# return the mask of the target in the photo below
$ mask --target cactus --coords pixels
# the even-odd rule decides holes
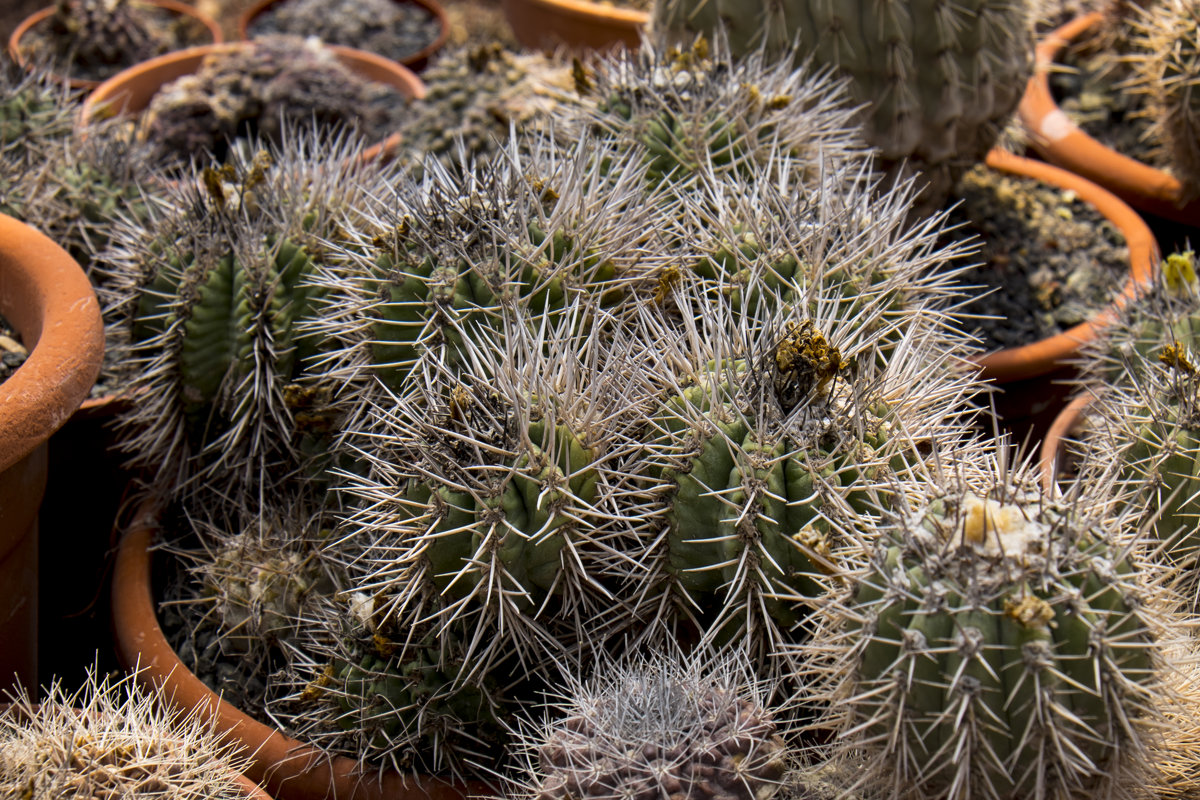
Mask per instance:
[[[1033,22],[1030,4],[1022,0],[982,0],[968,4],[889,2],[879,6],[849,7],[799,0],[762,4],[722,0],[657,0],[652,17],[653,31],[667,39],[687,43],[698,33],[710,36],[722,28],[735,55],[742,56],[761,46],[770,54],[801,54],[815,67],[829,67],[849,79],[851,100],[866,105],[863,134],[869,144],[879,149],[886,166],[895,171],[917,170],[928,183],[924,200],[937,209],[962,171],[984,158],[1018,103],[1033,66]]]
[[[1164,151],[1156,159],[1168,165],[1184,188],[1182,202],[1200,195],[1200,9],[1191,0],[1161,0],[1144,9],[1138,18],[1130,23],[1134,29],[1132,52],[1126,57],[1132,66],[1134,86],[1147,95],[1147,112],[1153,121],[1148,134]]]
[[[167,713],[158,692],[141,689],[134,674],[115,681],[99,675],[93,666],[81,688],[69,693],[58,680],[50,685],[39,702],[21,687],[10,704],[0,710],[0,792],[4,797],[37,800],[68,797],[201,797],[216,800],[235,800],[246,797],[243,785],[237,782],[240,773],[250,765],[250,758],[235,754],[235,747],[196,711],[186,715]]]
[[[147,23],[144,12],[128,0],[56,0],[53,14],[46,24],[54,56],[65,64],[72,76],[102,80],[125,68],[167,52],[173,44],[169,36]]]
[[[764,701],[764,690],[752,676],[751,666],[734,652],[717,655],[699,649],[686,657],[679,653],[598,661],[588,682],[575,675],[566,675],[567,687],[542,724],[526,732],[520,743],[526,764],[507,797],[534,800],[565,800],[569,798],[604,800],[680,797],[711,799],[767,800],[779,790],[790,758],[777,723]]]
[[[633,444],[626,427],[636,424],[650,390],[620,331],[615,345],[578,321],[603,317],[593,304],[574,303],[555,325],[516,309],[470,340],[463,369],[426,362],[411,391],[371,410],[376,419],[363,436],[355,428],[347,432],[369,470],[363,476],[349,477],[343,492],[353,499],[338,547],[350,569],[350,582],[373,599],[381,623],[402,630],[429,623],[438,631],[465,626],[466,672],[458,681],[478,680],[514,654],[525,671],[545,672],[550,662],[599,645],[609,632],[631,624],[629,611],[612,592],[643,575],[621,539],[622,525],[612,506],[619,493],[608,474]]]
[[[584,295],[594,295],[607,305],[617,301],[658,219],[643,214],[640,168],[629,160],[607,160],[608,153],[589,140],[565,148],[552,139],[511,144],[503,158],[454,174],[431,160],[421,181],[399,179],[383,201],[364,213],[366,223],[345,225],[350,242],[343,254],[347,263],[318,273],[329,305],[317,334],[343,346],[327,368],[331,375],[371,393],[379,379],[393,392],[401,392],[418,360],[426,356],[457,365],[476,328],[507,306],[518,305],[549,314]],[[602,158],[614,168],[602,168]]]
[[[350,139],[332,140],[297,135],[292,145],[215,168],[197,169],[192,179],[179,185],[169,203],[153,206],[148,223],[117,227],[114,246],[105,254],[107,310],[111,339],[133,350],[127,392],[139,399],[122,418],[123,448],[132,455],[131,463],[155,472],[154,486],[177,497],[199,488],[218,486],[234,508],[269,485],[276,485],[301,471],[313,456],[325,455],[318,442],[337,424],[331,410],[333,384],[303,377],[304,361],[319,350],[321,342],[298,330],[300,321],[311,315],[318,289],[307,281],[316,261],[330,257],[326,240],[338,237],[337,219],[343,218],[382,179],[378,167],[353,160],[357,145]]]
[[[828,71],[811,71],[784,63],[767,64],[760,53],[735,62],[719,40],[712,47],[702,38],[683,51],[648,42],[635,53],[618,54],[588,65],[575,61],[575,94],[555,110],[555,117],[571,127],[592,130],[619,150],[641,150],[648,165],[646,177],[652,184],[675,183],[683,188],[707,173],[735,175],[744,182],[759,175],[763,166],[781,154],[787,157],[786,174],[796,191],[815,181],[825,164],[866,155],[866,148],[857,133],[853,110],[843,82],[833,79]]]
[[[1174,699],[1163,654],[1183,639],[1174,596],[1161,586],[1163,572],[1141,558],[1128,536],[1129,516],[1113,516],[1107,481],[1055,499],[1040,491],[1033,470],[951,457],[921,481],[900,489],[901,499],[881,523],[867,566],[851,580],[842,596],[823,610],[820,630],[796,652],[810,664],[807,676],[825,680],[815,697],[830,706],[813,726],[840,731],[838,750],[866,757],[857,786],[890,798],[993,798],[999,800],[1063,798],[1085,792],[1107,797],[1132,797],[1152,780],[1162,713]]]
[[[13,155],[20,156],[29,150],[38,151],[38,142],[49,142],[66,138],[72,132],[74,116],[77,112],[78,94],[53,81],[43,69],[22,70],[13,63],[0,64],[0,151],[6,158]]]

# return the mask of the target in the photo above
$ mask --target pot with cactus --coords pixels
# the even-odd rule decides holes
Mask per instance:
[[[238,36],[244,40],[274,34],[316,36],[325,42],[376,53],[419,72],[446,43],[450,32],[450,23],[445,11],[435,0],[368,0],[364,2],[320,2],[316,0],[261,0],[245,10],[238,18]]]
[[[1019,114],[1032,146],[1043,158],[1097,182],[1141,211],[1195,227],[1200,221],[1200,174],[1196,146],[1198,129],[1195,86],[1200,77],[1200,22],[1195,5],[1184,0],[1165,0],[1141,5],[1135,2],[1113,3],[1105,13],[1095,12],[1077,17],[1046,35],[1037,50],[1038,70],[1029,83]],[[1068,80],[1052,78],[1057,65],[1067,54],[1079,51],[1079,77],[1070,81],[1094,94],[1093,108],[1063,109],[1054,85]]]
[[[72,257],[41,233],[11,217],[0,214],[0,313],[19,335],[28,357],[0,386],[0,593],[0,603],[7,610],[0,621],[0,638],[6,643],[0,655],[0,684],[9,685],[14,675],[29,686],[37,679],[38,511],[47,480],[47,440],[67,419],[87,395],[99,371],[103,350],[103,335],[98,304],[92,286]]]
[[[207,151],[223,155],[231,140],[251,134],[278,139],[282,126],[300,124],[312,119],[326,125],[355,127],[377,142],[363,157],[378,158],[394,149],[408,100],[424,96],[425,86],[408,68],[375,54],[294,37],[280,36],[260,40],[192,48],[151,59],[114,76],[89,94],[80,111],[80,125],[114,117],[141,115],[137,123],[141,133],[159,155],[181,164]]]
[[[30,15],[15,28],[8,42],[8,55],[24,68],[40,63],[51,64],[57,77],[75,89],[91,89],[123,69],[170,51],[199,45],[220,43],[223,39],[218,23],[186,4],[172,0],[61,0],[55,4]]]

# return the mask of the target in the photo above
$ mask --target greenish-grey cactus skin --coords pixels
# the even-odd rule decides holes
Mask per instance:
[[[810,598],[819,597],[823,590],[817,580],[836,569],[831,551],[831,526],[821,513],[834,492],[844,494],[846,502],[858,512],[869,512],[868,494],[853,490],[865,470],[877,473],[888,466],[874,453],[885,448],[886,436],[882,429],[868,430],[860,442],[843,450],[807,449],[785,435],[766,442],[750,421],[735,411],[727,382],[715,391],[699,382],[668,402],[661,422],[666,435],[654,446],[665,449],[666,442],[693,443],[691,456],[658,470],[658,476],[674,488],[667,517],[667,572],[677,581],[681,589],[702,606],[719,607],[730,586],[737,585],[746,549],[760,551],[757,561],[769,591]],[[796,623],[801,613],[791,601],[769,597],[764,600],[775,620]],[[697,436],[697,411],[706,419],[707,433]],[[743,364],[738,377],[748,380]],[[726,398],[714,408],[712,398]]]
[[[1165,417],[1141,425],[1124,456],[1127,466],[1124,476],[1137,482],[1155,495],[1148,509],[1159,516],[1153,525],[1160,539],[1170,542],[1172,551],[1184,554],[1193,553],[1200,544],[1200,534],[1196,531],[1200,524],[1200,430],[1180,418],[1177,407],[1170,408]]]
[[[1024,533],[1011,527],[1045,523],[1029,510],[1023,513],[972,497],[952,516],[941,499],[929,504],[914,534],[883,540],[855,593],[847,626],[850,637],[860,636],[850,667],[854,672],[855,718],[863,726],[857,735],[891,751],[892,764],[921,779],[922,789],[934,797],[968,796],[951,792],[956,769],[946,752],[973,752],[965,787],[999,798],[1055,796],[1056,747],[1068,746],[1093,765],[1087,769],[1103,771],[1122,756],[1119,745],[1127,715],[1136,715],[1135,708],[1120,705],[1137,688],[1153,685],[1152,632],[1137,613],[1143,599],[1125,551],[1088,532],[1047,546],[1062,552],[1049,554],[1040,547],[1048,536],[1063,536],[1051,522]]]
[[[536,443],[545,441],[546,423],[536,420],[527,427],[531,446],[512,463],[513,472],[495,496],[478,499],[470,493],[415,480],[410,484],[406,494],[409,507],[433,517],[429,543],[423,554],[428,563],[428,573],[439,594],[451,599],[466,597],[475,592],[482,575],[472,564],[489,539],[498,539],[493,550],[514,590],[511,601],[527,612],[544,601],[555,586],[561,567],[564,527],[576,524],[560,510],[564,504],[589,506],[597,500],[597,473],[590,466],[595,458],[564,425],[555,425],[556,454],[543,451]]]
[[[268,332],[259,329],[265,319],[276,357],[276,370],[282,382],[293,380],[299,364],[315,349],[315,341],[296,335],[296,323],[313,312],[315,290],[303,282],[312,269],[312,259],[303,247],[287,238],[276,244],[268,238],[268,257],[255,264],[245,264],[232,252],[201,260],[192,252],[170,255],[167,260],[168,268],[159,270],[141,297],[134,333],[142,341],[179,323],[183,326],[177,355],[182,395],[189,404],[199,408],[213,402],[222,386],[248,375],[254,362],[256,341]],[[265,307],[258,307],[267,298]]]
[[[723,25],[735,55],[748,53],[763,41],[771,52],[811,57],[814,66],[832,66],[849,79],[853,100],[870,105],[864,127],[865,137],[890,161],[908,160],[921,170],[955,161],[977,162],[985,155],[1019,100],[1032,69],[1033,41],[1031,6],[1022,0],[977,0],[956,4],[943,0],[889,0],[873,5],[791,0],[767,4],[737,0],[657,0],[653,14],[653,29],[673,39],[688,41],[697,34],[712,35]]]
[[[545,315],[566,308],[571,290],[591,286],[608,306],[620,299],[621,290],[605,286],[617,276],[614,263],[594,254],[577,255],[571,235],[561,230],[549,234],[533,221],[526,226],[526,247],[541,254],[536,258],[519,258],[515,280],[507,278],[502,265],[460,257],[448,259],[432,254],[408,238],[402,224],[392,243],[384,244],[375,261],[375,289],[384,300],[374,310],[372,354],[379,376],[394,392],[401,389],[415,361],[428,346],[441,346],[449,363],[458,363],[467,337],[477,330],[507,297],[513,296],[533,312]],[[430,336],[430,327],[436,328],[436,336]]]

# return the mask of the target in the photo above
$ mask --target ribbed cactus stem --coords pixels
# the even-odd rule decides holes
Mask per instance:
[[[906,159],[921,171],[976,162],[985,155],[1020,98],[1032,68],[1033,33],[1031,7],[1025,0],[973,0],[964,4],[943,0],[888,0],[866,3],[835,3],[812,0],[787,0],[766,4],[733,0],[658,0],[652,21],[656,32],[685,42],[698,33],[711,35],[723,25],[735,52],[742,55],[764,40],[771,50],[811,57],[813,66],[829,66],[850,79],[851,98],[869,106],[864,125],[865,138],[890,162]]]

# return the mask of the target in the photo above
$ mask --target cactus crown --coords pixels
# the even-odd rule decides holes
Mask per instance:
[[[197,713],[182,715],[167,713],[155,693],[141,688],[134,674],[115,682],[91,669],[83,688],[69,694],[58,681],[50,685],[46,696],[36,703],[24,688],[19,689],[13,703],[0,712],[0,791],[7,797],[46,800],[50,798],[94,796],[130,797],[141,796],[201,797],[216,800],[236,800],[246,795],[235,779],[249,764],[249,758],[236,755],[234,745],[227,742]]]

